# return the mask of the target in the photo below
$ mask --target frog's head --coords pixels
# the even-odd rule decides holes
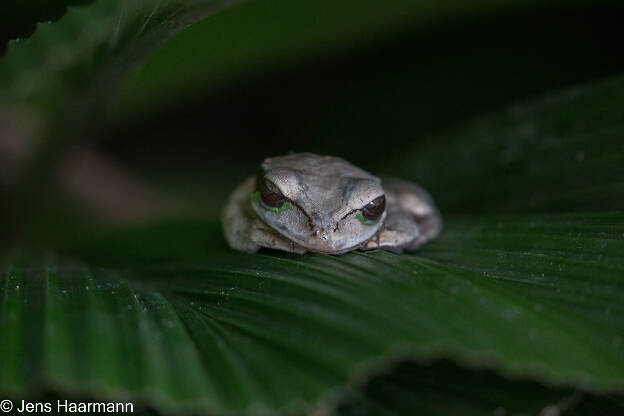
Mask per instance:
[[[256,182],[256,188],[251,197],[252,206],[257,215],[270,227],[291,241],[311,251],[330,253],[340,253],[357,247],[372,237],[382,225],[386,215],[384,191],[380,179],[336,157],[304,153],[265,159],[260,167]]]

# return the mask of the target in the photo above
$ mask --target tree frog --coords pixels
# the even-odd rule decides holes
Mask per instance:
[[[257,175],[250,177],[234,190],[226,204],[222,217],[225,237],[231,247],[240,251],[255,252],[262,248],[276,249],[295,253],[316,252],[332,254],[341,254],[354,250],[384,249],[396,252],[413,251],[437,236],[442,226],[441,216],[428,193],[419,186],[404,180],[379,178],[337,157],[319,155],[311,153],[300,153],[265,159],[260,166]]]

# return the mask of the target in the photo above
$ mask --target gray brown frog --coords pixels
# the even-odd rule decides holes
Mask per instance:
[[[397,252],[414,251],[437,236],[442,228],[442,219],[429,194],[419,186],[410,182],[396,179],[381,179],[337,157],[319,155],[311,153],[301,153],[264,159],[256,176],[249,178],[237,187],[230,197],[224,209],[222,218],[225,236],[230,246],[238,251],[255,252],[262,248],[276,249],[296,253],[316,252],[332,254],[341,254],[354,250],[382,249]]]

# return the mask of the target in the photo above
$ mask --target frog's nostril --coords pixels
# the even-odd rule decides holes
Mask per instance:
[[[312,237],[319,238],[326,240],[328,239],[328,234],[325,227],[319,226],[317,226],[313,228],[312,233],[311,232]]]

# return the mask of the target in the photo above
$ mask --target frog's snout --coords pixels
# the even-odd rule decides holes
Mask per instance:
[[[311,237],[321,239],[327,241],[332,239],[331,233],[336,227],[333,226],[333,221],[330,215],[325,215],[318,212],[312,213],[311,231]]]
[[[325,227],[319,226],[315,226],[312,231],[312,236],[316,238],[321,238],[325,240],[329,240],[329,236],[327,231]]]

